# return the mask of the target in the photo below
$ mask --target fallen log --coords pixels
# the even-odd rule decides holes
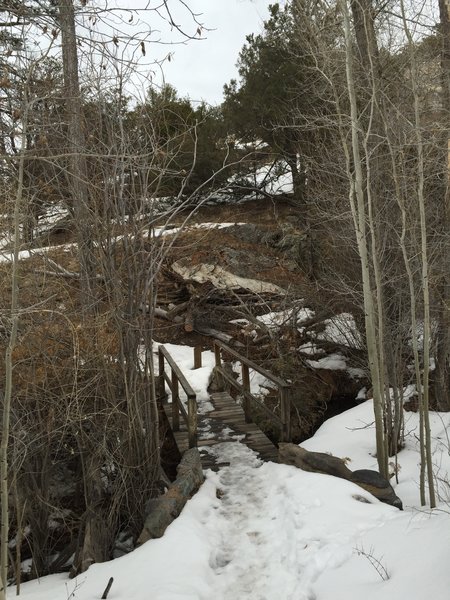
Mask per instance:
[[[403,511],[403,506],[401,500],[395,493],[389,482],[376,471],[363,469],[352,472],[352,481],[376,497],[381,501],[393,505]]]
[[[194,330],[202,334],[207,336],[212,337],[227,344],[232,344],[236,347],[244,347],[244,344],[236,340],[230,335],[212,328],[196,325]]]
[[[203,335],[215,338],[227,344],[232,344],[236,347],[245,347],[242,343],[234,339],[233,336],[209,327],[203,326],[193,322],[192,326],[192,330]],[[191,326],[186,324],[186,319],[179,315],[172,316],[169,311],[156,306],[153,310],[154,316],[184,326],[186,332],[190,330],[185,328]]]
[[[167,491],[162,497],[151,500],[147,503],[147,508],[149,513],[145,521],[143,529],[137,541],[138,546],[149,540],[162,537],[167,528],[180,513],[187,501],[197,490],[203,482],[203,473],[200,456],[199,452],[197,448],[192,448],[185,452],[177,469],[177,478],[169,487]]]
[[[326,474],[350,480],[352,473],[347,467],[342,459],[330,455],[325,453],[314,452],[310,452],[301,447],[291,443],[279,443],[279,462],[285,464],[295,466],[305,471]]]
[[[295,466],[305,471],[325,474],[345,479],[356,484],[370,493],[382,502],[389,504],[403,510],[402,502],[395,493],[390,483],[376,471],[363,469],[352,472],[346,465],[344,460],[325,453],[311,452],[299,446],[289,443],[279,443],[279,462],[285,464]]]

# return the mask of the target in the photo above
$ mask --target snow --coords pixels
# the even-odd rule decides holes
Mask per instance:
[[[223,222],[225,223],[203,223],[180,227],[156,227],[152,229],[154,237],[164,237],[180,233],[181,231],[186,232],[198,229],[222,229],[232,227],[238,224],[244,224],[240,223]],[[49,253],[56,250],[68,251],[78,247],[77,242],[63,244],[37,248],[30,250],[23,250],[19,251],[18,256],[19,260],[25,260],[37,256]],[[0,262],[12,262],[14,259],[14,253],[10,251],[4,252],[0,252]],[[4,237],[0,242],[0,249],[12,241]],[[125,238],[124,234],[113,238],[112,243],[117,242]],[[142,236],[148,235],[148,229],[144,229],[140,232]]]
[[[65,244],[45,247],[41,247],[37,249],[29,250],[23,250],[19,251],[18,256],[18,260],[25,260],[31,258],[35,256],[43,255],[56,250],[61,250],[67,252],[72,249],[77,247],[77,243],[69,243]],[[14,259],[14,253],[10,252],[0,252],[0,262],[12,262]]]
[[[345,357],[339,354],[334,353],[326,356],[318,360],[308,360],[306,361],[311,367],[320,369],[335,370],[346,370],[347,366]]]
[[[308,342],[299,346],[298,351],[303,354],[311,355],[324,354],[325,352],[324,350],[312,342]]]
[[[389,600],[395,598],[399,600],[448,600],[450,585],[448,558],[450,551],[450,444],[449,440],[450,414],[431,414],[433,453],[440,500],[436,510],[419,507],[418,414],[407,412],[405,416],[406,447],[398,456],[398,485],[394,478],[390,481],[405,505],[404,512],[382,503],[355,484],[329,476],[305,472],[291,466],[261,462],[255,454],[239,442],[224,442],[210,449],[225,466],[216,473],[208,471],[204,483],[161,539],[150,541],[128,554],[109,562],[95,565],[75,580],[69,580],[65,574],[49,576],[22,585],[20,596],[28,600],[58,600],[70,597],[79,600],[99,599],[110,577],[114,577],[109,600],[225,600]],[[369,400],[329,420],[302,446],[310,450],[325,452],[347,459],[349,469],[376,468],[373,402]],[[166,344],[201,399],[207,400],[206,384],[214,361],[212,353],[204,353],[204,368],[193,370],[193,348]],[[15,597],[15,588],[8,589],[8,599]]]
[[[347,366],[347,358],[338,353],[333,353],[316,360],[307,359],[306,363],[313,368],[317,369],[336,370],[344,370],[348,372],[351,377],[357,379],[365,377],[365,373],[363,369]]]
[[[294,308],[276,312],[270,312],[255,318],[259,321],[271,329],[277,328],[290,322],[294,324],[295,326],[303,322],[308,320],[314,316],[314,311],[308,308]]]
[[[209,395],[207,390],[212,370],[215,365],[215,357],[212,351],[202,351],[202,367],[194,370],[194,357],[193,348],[189,346],[182,346],[169,343],[165,343],[164,346],[173,358],[178,366],[182,371],[193,390],[196,394],[196,398],[198,405],[198,409],[201,414],[211,410],[212,406],[209,401]],[[158,343],[154,343],[154,365],[158,364]],[[179,396],[182,401],[186,401],[186,395],[182,387],[183,386],[179,386]],[[166,383],[166,392],[170,403],[171,400],[171,392]],[[170,374],[170,369],[166,361],[165,366],[166,373]]]
[[[258,188],[272,195],[281,194],[289,194],[293,193],[293,184],[292,173],[290,168],[286,161],[280,160],[276,160],[275,162],[258,167],[254,173],[244,176],[234,175],[229,179],[229,183],[233,184],[237,182],[256,188]]]
[[[356,325],[354,317],[349,313],[341,313],[330,318],[324,321],[325,326],[325,330],[317,334],[317,339],[333,342],[340,345],[358,349],[362,348],[362,337]]]

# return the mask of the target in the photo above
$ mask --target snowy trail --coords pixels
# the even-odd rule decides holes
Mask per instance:
[[[282,489],[270,489],[267,484],[267,478],[263,464],[254,454],[241,444],[235,442],[222,444],[218,449],[221,460],[230,460],[230,466],[222,469],[218,476],[218,488],[221,500],[214,529],[220,532],[220,542],[211,554],[209,562],[217,577],[216,584],[217,597],[223,600],[233,600],[237,598],[245,598],[259,600],[274,598],[278,595],[282,584],[285,598],[312,598],[308,594],[296,595],[298,584],[298,558],[295,550],[287,539],[284,549],[277,538],[277,531],[285,528],[298,530],[301,524],[286,499],[283,504],[277,506],[276,514],[273,513],[274,495],[281,496]]]
[[[215,512],[203,524],[217,540],[208,562],[215,575],[214,591],[218,600],[234,600],[241,597],[251,600],[314,600],[313,583],[328,567],[336,567],[348,560],[354,550],[355,540],[363,530],[371,529],[397,514],[392,508],[381,505],[374,512],[373,505],[363,504],[353,499],[354,487],[342,480],[340,490],[348,499],[357,516],[359,510],[364,517],[361,521],[346,517],[326,510],[323,500],[324,490],[329,480],[326,476],[300,472],[291,467],[261,462],[252,451],[235,441],[214,447],[221,461],[230,461],[230,466],[222,469],[218,474],[209,474],[215,481],[220,499]],[[337,506],[341,505],[337,491]]]

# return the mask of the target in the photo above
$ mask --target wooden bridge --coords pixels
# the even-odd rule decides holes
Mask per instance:
[[[201,452],[203,468],[216,469],[223,465],[217,462],[213,447],[219,443],[240,441],[256,452],[264,460],[277,461],[277,448],[251,419],[252,404],[279,428],[281,441],[290,441],[290,385],[221,342],[216,341],[214,345],[216,380],[221,380],[222,388],[234,388],[242,400],[242,404],[238,403],[227,391],[212,392],[205,406],[199,406],[194,391],[173,358],[164,346],[159,346],[159,396],[163,401],[163,406],[173,432],[180,454],[191,447],[197,446]],[[278,389],[278,399],[279,415],[271,410],[250,392],[250,370],[260,373]],[[240,363],[242,384],[237,381],[224,367],[223,355]],[[201,348],[194,348],[194,369],[202,366]],[[171,391],[172,401],[168,404],[165,390],[166,383]],[[187,400],[180,400],[180,386],[184,391]]]

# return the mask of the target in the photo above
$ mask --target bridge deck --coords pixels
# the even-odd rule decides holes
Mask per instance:
[[[198,416],[198,445],[202,458],[203,469],[210,468],[215,470],[224,465],[218,463],[213,455],[207,450],[217,444],[226,442],[235,443],[239,440],[257,453],[262,460],[277,462],[277,448],[261,430],[253,423],[246,423],[244,412],[240,405],[226,392],[217,392],[210,395],[211,409],[203,411]],[[181,418],[180,423],[180,431],[173,432],[180,454],[188,449],[188,434],[186,426]],[[164,403],[164,408],[172,428],[171,404]]]

